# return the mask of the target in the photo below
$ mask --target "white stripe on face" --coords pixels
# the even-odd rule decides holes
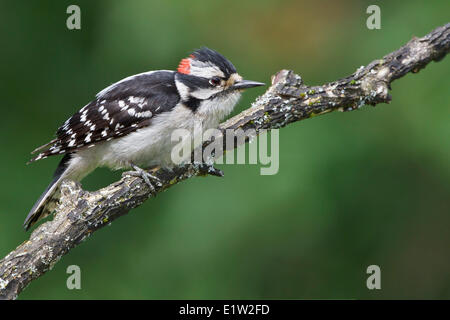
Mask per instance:
[[[225,77],[224,73],[216,66],[214,64],[190,59],[190,75],[207,78],[209,79],[215,76],[221,77],[221,78]]]
[[[201,88],[194,91],[192,91],[190,95],[195,98],[202,100],[206,100],[207,99],[213,95],[223,90],[223,87],[213,87],[209,88]]]

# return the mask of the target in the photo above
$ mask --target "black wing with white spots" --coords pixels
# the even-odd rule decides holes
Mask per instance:
[[[29,162],[45,158],[49,156],[73,152],[81,148],[89,148],[100,142],[124,136],[140,128],[148,126],[155,115],[172,110],[180,100],[174,79],[174,72],[168,71],[155,71],[141,74],[127,78],[114,84],[97,94],[97,99],[89,103],[65,122],[58,130],[55,139],[32,152],[42,151]]]

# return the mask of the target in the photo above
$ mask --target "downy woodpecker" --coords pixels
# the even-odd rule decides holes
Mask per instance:
[[[231,62],[216,51],[206,48],[200,48],[181,61],[176,71],[161,70],[146,72],[128,77],[100,91],[93,100],[67,120],[57,131],[55,139],[33,151],[40,152],[31,162],[55,155],[65,154],[54,173],[53,180],[32,208],[23,225],[27,231],[34,223],[52,213],[60,196],[59,186],[63,179],[80,180],[100,165],[115,169],[133,168],[135,174],[141,176],[151,188],[159,180],[143,169],[156,166],[171,168],[174,164],[171,159],[171,150],[174,144],[171,140],[171,134],[175,129],[182,128],[192,132],[216,127],[232,111],[238,100],[243,89],[264,85],[258,82],[243,80]]]

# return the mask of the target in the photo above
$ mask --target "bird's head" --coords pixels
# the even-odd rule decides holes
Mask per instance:
[[[238,74],[233,64],[219,53],[209,48],[204,47],[190,54],[188,58],[182,59],[178,67],[175,79],[176,85],[182,101],[195,108],[199,107],[203,104],[208,104],[212,103],[217,104],[228,102],[234,100],[234,105],[237,101],[240,95],[241,91],[245,89],[265,85],[262,83],[253,81],[245,80]]]

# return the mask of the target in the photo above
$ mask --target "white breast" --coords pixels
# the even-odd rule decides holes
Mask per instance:
[[[239,91],[235,91],[232,93],[224,96],[220,96],[213,100],[206,100],[202,102],[196,113],[197,116],[203,119],[203,123],[204,129],[206,129],[218,127],[219,123],[229,115],[238,101],[241,95]]]
[[[172,148],[171,135],[174,129],[183,128],[190,130],[194,125],[194,118],[192,115],[192,111],[179,103],[172,111],[160,114],[154,118],[149,126],[135,131],[119,139],[115,139],[105,143],[101,151],[101,156],[99,165],[107,166],[116,169],[128,167],[130,162],[143,167],[147,167],[155,165],[170,166],[171,162],[170,157],[170,153]]]

